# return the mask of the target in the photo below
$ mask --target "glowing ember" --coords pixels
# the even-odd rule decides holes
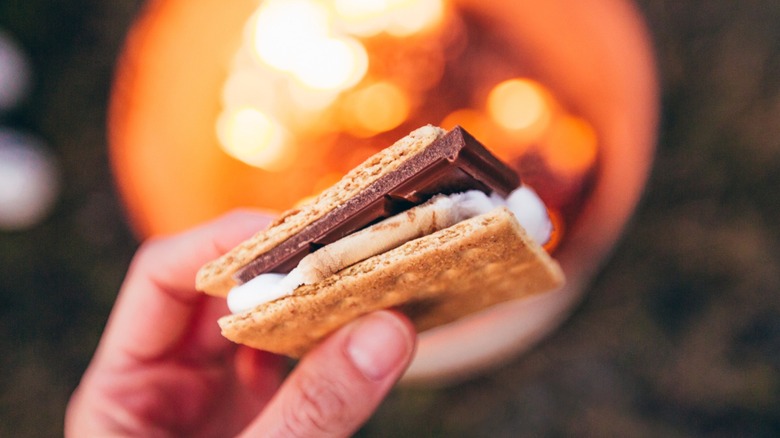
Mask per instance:
[[[554,172],[562,174],[578,175],[588,170],[596,161],[598,150],[598,143],[595,131],[591,125],[583,119],[571,116],[558,118],[551,127],[546,141],[540,151],[550,169]]]
[[[543,129],[550,119],[550,110],[543,87],[530,80],[524,79],[511,79],[497,85],[490,93],[488,100],[488,111],[491,117],[500,125],[509,130],[536,130]]]
[[[261,60],[270,66],[280,70],[294,72],[300,59],[309,54],[312,48],[319,40],[329,37],[329,14],[324,5],[317,2],[305,0],[294,0],[286,1],[272,0],[263,3],[257,12],[254,27],[254,49]]]
[[[268,1],[258,11],[254,29],[254,49],[261,62],[281,71],[290,73],[305,85],[317,89],[341,90],[350,87],[359,81],[365,73],[367,56],[364,47],[356,41],[343,35],[336,35],[336,30],[331,25],[331,14],[324,4],[306,0],[294,1]]]
[[[385,32],[397,36],[406,36],[414,34],[439,21],[443,13],[443,6],[441,0],[334,0],[334,9],[340,25],[352,34],[365,37],[372,36]]]
[[[345,99],[342,122],[347,130],[354,135],[361,137],[367,137],[391,130],[406,120],[409,114],[409,104],[408,99],[402,90],[394,84],[386,82],[380,82],[368,86],[353,93]]]
[[[274,120],[265,114],[253,108],[246,107],[223,113],[218,121],[217,130],[218,137],[228,153],[236,158],[256,166],[271,169],[278,165],[283,155],[284,136],[282,127]]]
[[[228,154],[248,164],[267,170],[282,170],[280,163],[293,161],[294,150],[291,146],[299,136],[315,137],[334,129],[323,122],[331,114],[339,114],[341,127],[357,137],[367,137],[394,129],[406,120],[410,113],[410,84],[396,84],[375,79],[365,84],[369,69],[369,54],[364,43],[356,38],[385,33],[398,37],[417,33],[437,23],[443,14],[442,0],[376,0],[367,2],[350,0],[319,1],[309,0],[269,0],[262,3],[247,23],[244,39],[223,89],[223,112],[219,118],[218,139]],[[251,129],[248,120],[257,120],[258,126]],[[250,140],[251,135],[261,135],[261,140]],[[289,136],[276,133],[287,132]]]
[[[315,89],[338,90],[348,88],[361,80],[365,74],[367,66],[367,55],[362,45],[352,39],[342,39],[328,38],[312,42],[309,53],[304,56],[299,57],[294,73],[297,78],[306,85]]]

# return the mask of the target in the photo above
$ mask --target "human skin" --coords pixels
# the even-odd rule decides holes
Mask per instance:
[[[233,344],[221,337],[215,320],[228,312],[224,300],[201,294],[194,289],[195,273],[202,264],[222,254],[266,225],[271,217],[254,212],[234,212],[203,226],[173,237],[152,240],[143,244],[133,260],[94,357],[69,403],[65,421],[65,436],[133,435],[138,436],[349,436],[367,420],[407,367],[415,349],[415,333],[408,319],[394,312],[383,311],[364,316],[334,333],[302,359],[287,377],[285,362],[281,357]]]

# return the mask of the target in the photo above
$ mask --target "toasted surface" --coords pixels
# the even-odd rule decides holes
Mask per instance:
[[[419,331],[445,324],[498,303],[554,289],[563,285],[563,275],[559,267],[540,246],[529,239],[512,214],[502,207],[427,236],[409,242],[397,248],[354,265],[316,284],[299,287],[292,295],[257,307],[248,313],[223,317],[219,321],[223,335],[234,342],[292,357],[299,357],[334,330],[354,319],[371,311],[388,308],[398,308],[410,317]]]
[[[235,284],[233,276],[239,269],[262,254],[270,250],[346,201],[383,176],[393,171],[407,159],[422,151],[426,147],[445,133],[442,129],[431,126],[424,126],[414,131],[388,148],[382,150],[348,173],[336,184],[323,192],[310,202],[284,213],[269,226],[221,257],[207,264],[200,269],[196,278],[196,288],[209,294],[224,297]]]

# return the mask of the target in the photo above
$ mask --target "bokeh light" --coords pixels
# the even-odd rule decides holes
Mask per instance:
[[[501,82],[492,89],[488,97],[487,106],[487,111],[496,123],[509,130],[524,131],[530,132],[539,131],[545,128],[551,117],[551,111],[544,87],[533,81],[522,77]]]
[[[312,42],[308,51],[299,55],[293,71],[296,77],[304,84],[314,89],[335,90],[342,90],[354,85],[362,79],[366,72],[368,63],[365,49],[356,40],[344,38],[339,39],[333,38],[324,38]]]
[[[12,231],[31,228],[45,219],[53,207],[60,191],[60,171],[56,160],[40,140],[33,136],[8,129],[0,129],[0,229]]]
[[[30,79],[30,73],[29,62],[22,51],[11,37],[0,29],[0,111],[7,111],[19,103],[26,93],[29,87]]]
[[[259,110],[249,107],[244,107],[227,113],[223,113],[218,121],[218,137],[226,152],[238,159],[252,165],[269,170],[278,169],[282,163],[284,134],[283,129],[277,122]]]
[[[409,114],[409,102],[403,91],[397,86],[388,82],[379,82],[358,90],[348,96],[344,103],[344,109],[341,120],[348,132],[359,137],[370,136],[393,129],[405,121]]]
[[[328,11],[322,3],[308,0],[271,0],[263,3],[256,15],[254,37],[254,47],[259,58],[264,62],[273,67],[283,71],[295,71],[299,59],[305,56],[311,52],[312,43],[329,36],[330,32]]]
[[[443,5],[441,0],[334,0],[334,10],[338,24],[352,34],[365,37],[373,36],[383,32],[396,36],[407,36],[422,31],[440,20],[443,14]]]
[[[580,175],[593,166],[597,158],[598,150],[598,141],[596,133],[591,124],[580,118],[572,116],[566,116],[557,118],[551,126],[547,137],[540,151],[548,167],[555,173],[569,175]]]

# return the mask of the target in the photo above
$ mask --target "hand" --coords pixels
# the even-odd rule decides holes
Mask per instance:
[[[179,236],[148,242],[142,246],[132,263],[93,360],[69,403],[64,426],[68,436],[134,435],[139,436],[230,436],[240,433],[247,436],[348,436],[367,420],[410,362],[415,343],[413,327],[403,316],[389,311],[378,312],[364,317],[337,331],[304,357],[284,381],[284,358],[233,344],[221,337],[215,319],[228,313],[224,300],[203,295],[194,290],[195,273],[203,263],[220,255],[267,224],[269,217],[254,213],[238,212]]]

